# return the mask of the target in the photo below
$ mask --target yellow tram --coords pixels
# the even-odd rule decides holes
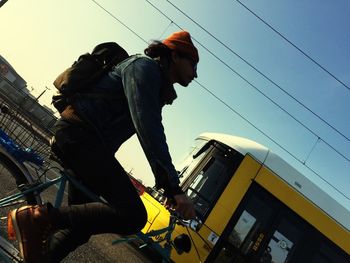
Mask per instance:
[[[322,190],[278,156],[265,147],[255,142],[242,138],[229,135],[212,133],[205,133],[196,138],[196,144],[180,168],[180,175],[183,189],[195,204],[196,211],[203,224],[197,232],[178,226],[174,232],[174,236],[184,233],[190,237],[192,247],[190,252],[179,254],[174,250],[171,257],[174,262],[216,262],[223,263],[228,262],[311,263],[329,262],[340,263],[350,263],[350,212]],[[148,211],[148,222],[143,231],[147,232],[153,229],[158,229],[168,224],[169,214],[153,196],[158,193],[154,192],[152,194],[144,193],[142,197]]]

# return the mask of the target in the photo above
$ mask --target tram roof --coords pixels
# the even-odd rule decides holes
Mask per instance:
[[[222,143],[234,149],[244,155],[248,154],[268,168],[285,181],[292,187],[316,205],[350,231],[350,211],[348,210],[326,192],[289,164],[279,156],[271,151],[266,147],[254,141],[241,137],[219,133],[201,133],[198,138],[208,140],[214,140]]]

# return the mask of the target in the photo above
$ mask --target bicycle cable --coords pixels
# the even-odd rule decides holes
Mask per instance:
[[[200,260],[201,263],[201,258],[198,250],[195,244],[191,234],[187,226],[186,229],[192,244],[193,244],[194,247],[199,260]],[[198,235],[205,243],[207,245],[206,239],[205,241],[201,236],[202,235],[200,235],[196,232],[194,232],[198,234]]]

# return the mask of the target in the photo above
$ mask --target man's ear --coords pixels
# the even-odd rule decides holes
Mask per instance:
[[[176,64],[179,59],[179,56],[177,52],[176,51],[172,51],[171,54],[171,62],[175,63]]]

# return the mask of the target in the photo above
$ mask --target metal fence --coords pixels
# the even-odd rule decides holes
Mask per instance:
[[[37,100],[22,90],[17,88],[4,78],[0,78],[0,127],[14,142],[16,144],[24,150],[32,150],[48,161],[50,152],[49,141],[53,133],[52,128],[57,119],[54,114],[39,104]]]
[[[2,102],[4,102],[13,110],[19,111],[36,126],[48,133],[52,132],[52,128],[57,119],[53,112],[39,104],[36,98],[32,97],[28,92],[26,88],[21,89],[17,87],[12,83],[0,75],[0,98]]]
[[[0,127],[14,142],[17,145],[24,150],[29,151],[33,151],[42,157],[48,160],[50,152],[49,142],[50,138],[49,134],[45,134],[36,127],[20,113],[20,111],[13,110],[7,105],[2,101],[0,104]]]

